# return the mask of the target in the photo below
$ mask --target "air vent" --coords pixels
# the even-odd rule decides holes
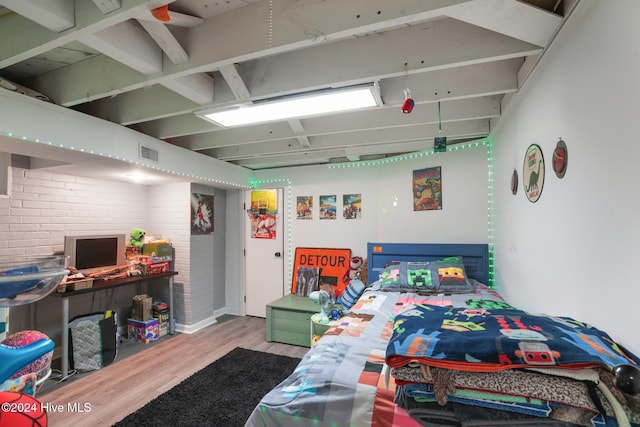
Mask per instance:
[[[141,159],[145,159],[150,160],[156,162],[158,162],[159,158],[159,154],[156,150],[140,145],[140,149],[139,154]]]

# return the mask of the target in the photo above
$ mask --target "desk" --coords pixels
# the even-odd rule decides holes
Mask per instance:
[[[162,278],[168,278],[169,292],[169,333],[174,335],[173,292],[173,277],[179,273],[173,272],[158,273],[151,275],[103,280],[94,280],[93,287],[74,291],[68,291],[63,293],[53,292],[49,296],[61,298],[62,304],[62,339],[61,382],[67,379],[69,367],[69,349],[68,345],[69,337],[69,298],[81,294],[90,293],[113,288],[141,283],[147,281],[152,281]]]

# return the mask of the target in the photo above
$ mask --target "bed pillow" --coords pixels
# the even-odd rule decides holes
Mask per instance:
[[[366,286],[360,279],[355,278],[350,281],[342,295],[338,298],[338,302],[343,306],[344,312],[348,311],[356,302],[365,290]]]
[[[435,268],[434,272],[438,277],[438,284],[437,288],[439,292],[463,293],[474,292],[474,287],[467,277],[466,271],[463,262],[462,257],[457,256],[442,259],[433,262]]]
[[[475,288],[467,277],[464,265],[460,256],[455,256],[427,262],[400,262],[389,266],[381,271],[378,283],[380,289],[384,291],[411,292],[420,294],[447,293],[466,293],[473,292]]]

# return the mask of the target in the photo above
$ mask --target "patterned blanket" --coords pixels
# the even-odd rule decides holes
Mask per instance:
[[[308,427],[335,426],[364,427],[421,427],[420,423],[404,408],[395,404],[394,397],[396,386],[394,381],[386,381],[388,368],[385,364],[385,349],[390,338],[395,314],[409,307],[420,305],[446,306],[452,304],[478,307],[502,305],[502,297],[481,284],[474,293],[467,294],[422,296],[410,293],[382,292],[368,289],[346,315],[326,332],[313,348],[306,354],[297,368],[291,375],[262,399],[247,422],[245,427],[264,427],[289,426]]]
[[[503,368],[526,365],[529,357],[542,361],[549,354],[553,363],[570,363],[611,367],[621,363],[637,363],[637,359],[616,344],[605,334],[581,323],[564,318],[534,317],[512,308],[493,291],[480,285],[474,293],[466,294],[421,296],[413,293],[384,292],[368,289],[346,315],[333,325],[305,356],[292,374],[263,398],[247,421],[246,427],[276,427],[292,425],[300,427],[346,426],[353,427],[419,427],[424,425],[475,426],[530,426],[534,425],[575,426],[615,426],[615,419],[600,417],[585,386],[557,402],[552,401],[557,394],[559,381],[549,382],[536,380],[518,389],[521,397],[514,397],[506,383]],[[450,377],[446,384],[454,384],[455,393],[444,390],[450,400],[444,405],[438,402],[438,381],[418,383],[413,377],[395,378],[392,374],[415,360],[437,364],[445,362],[444,355],[453,356],[453,364],[471,368],[491,366],[491,377],[497,384],[494,390],[481,390],[475,377]],[[570,410],[586,420],[578,424],[564,414]],[[543,393],[551,387],[556,395]],[[485,338],[469,341],[476,334]],[[482,377],[481,383],[486,385],[488,378]],[[541,345],[550,347],[544,354]],[[552,419],[552,413],[563,413]],[[417,375],[407,370],[406,375]],[[429,369],[435,374],[437,367]]]
[[[493,372],[512,368],[545,367],[579,368],[598,367],[612,368],[618,365],[628,364],[640,367],[640,359],[614,342],[608,334],[584,323],[570,318],[531,314],[514,308],[476,309],[418,305],[395,316],[392,336],[387,346],[386,361],[390,367],[401,367],[413,361],[436,367],[479,372]]]

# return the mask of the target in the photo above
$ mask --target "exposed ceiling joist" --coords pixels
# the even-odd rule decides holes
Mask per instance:
[[[177,146],[252,169],[388,157],[417,150],[431,149],[439,124],[436,106],[440,103],[443,129],[450,145],[488,135],[560,29],[565,15],[579,0],[563,0],[564,11],[551,0],[352,0],[297,1],[285,0],[227,0],[213,3],[200,0],[75,0],[29,1],[0,0],[0,4],[25,11],[0,9],[0,76],[45,95],[43,99],[135,130]],[[226,109],[294,94],[374,82],[379,86],[383,107],[226,129],[196,116],[195,112]],[[26,10],[39,6],[54,12],[57,5],[72,5],[73,25],[58,33],[46,18],[33,18]],[[399,110],[406,97],[405,89],[409,89],[416,106],[410,115]],[[162,6],[169,21],[156,19],[151,11]]]
[[[122,5],[121,0],[92,0],[94,4],[98,7],[103,14],[106,14],[114,11],[115,10],[119,9]]]
[[[187,53],[166,26],[164,23],[144,20],[137,20],[140,24],[162,50],[173,64],[183,64],[189,61],[189,57]]]
[[[0,0],[0,5],[8,8],[21,15],[28,17],[32,21],[53,32],[61,32],[73,27],[75,23],[74,18],[74,6],[72,0],[50,0],[46,1],[36,0]]]

